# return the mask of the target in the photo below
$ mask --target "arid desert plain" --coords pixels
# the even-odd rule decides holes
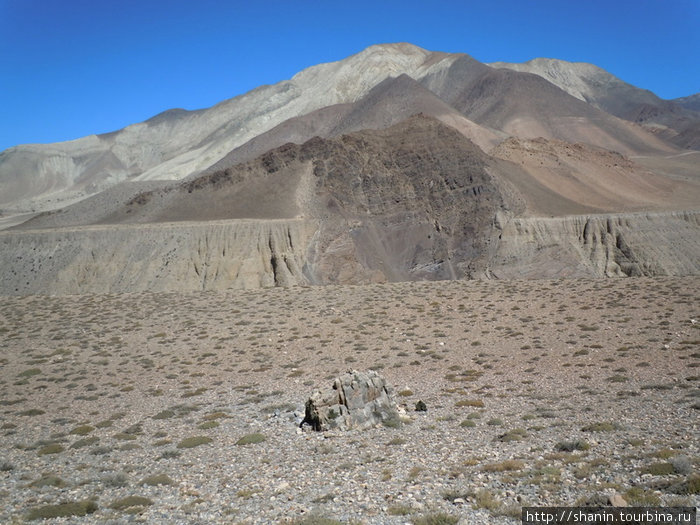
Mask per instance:
[[[700,450],[700,277],[575,280],[449,281],[343,286],[274,288],[246,291],[4,297],[0,303],[1,366],[0,371],[0,522],[14,523],[68,512],[46,523],[518,523],[521,506],[607,504],[609,499],[622,497],[629,505],[698,505]],[[315,388],[328,388],[334,377],[350,369],[379,371],[395,388],[396,398],[405,410],[404,423],[361,431],[312,432],[299,430],[305,400]],[[420,399],[428,411],[414,410]]]

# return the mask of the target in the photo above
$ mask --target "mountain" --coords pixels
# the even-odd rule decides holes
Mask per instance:
[[[446,55],[430,52],[408,44],[373,46],[342,61],[310,67],[290,79],[271,86],[262,86],[249,92],[206,109],[196,111],[170,110],[142,123],[135,124],[118,131],[50,145],[27,145],[17,146],[0,153],[0,206],[15,211],[42,210],[89,195],[125,180],[179,179],[208,167],[234,148],[288,119],[331,105],[356,101],[384,79],[406,73],[413,77],[420,77],[435,68],[439,68]]]
[[[495,68],[501,68],[513,71],[530,73],[540,76],[576,98],[619,118],[647,126],[680,147],[694,149],[699,145],[694,141],[700,120],[700,105],[693,96],[674,100],[663,100],[650,91],[636,87],[621,80],[603,69],[589,63],[574,63],[556,59],[539,58],[523,63],[510,63],[498,62],[489,64]]]
[[[5,215],[59,208],[124,181],[139,180],[176,180],[198,173],[221,160],[225,155],[288,120],[307,116],[308,132],[289,139],[305,141],[318,125],[321,136],[331,132],[329,122],[316,124],[317,117],[332,119],[339,106],[358,103],[385,80],[405,75],[420,83],[445,105],[444,112],[455,126],[466,125],[464,118],[502,136],[521,133],[529,139],[541,135],[545,138],[585,142],[630,154],[670,152],[674,147],[644,130],[613,118],[536,76],[489,67],[466,55],[431,52],[409,44],[387,44],[373,46],[341,61],[313,66],[286,80],[270,86],[263,86],[209,108],[195,111],[169,110],[148,120],[117,131],[56,144],[16,146],[0,153],[0,208]],[[367,117],[348,116],[348,120],[334,134],[357,129]],[[385,114],[369,127],[390,125],[398,120],[387,117],[389,107],[401,103],[385,102]],[[436,111],[420,108],[415,111],[434,115]],[[299,120],[289,127],[305,124]],[[411,106],[405,104],[402,115]],[[253,147],[251,155],[261,151]],[[402,97],[397,88],[395,97]]]
[[[692,100],[668,103],[690,123],[683,132],[659,123],[633,122],[619,116],[643,103],[665,111],[652,95],[622,82],[594,66],[539,60],[524,65],[484,64],[467,55],[429,52],[406,43],[372,46],[344,60],[308,68],[286,81],[257,89],[202,111],[171,110],[119,131],[58,144],[17,146],[0,154],[0,190],[6,231],[0,231],[0,293],[14,294],[229,289],[303,284],[362,283],[423,279],[685,275],[700,273],[700,151],[682,150],[669,139],[694,141]]]
[[[644,130],[628,122],[610,115],[576,98],[538,75],[480,66],[476,67],[473,60],[457,60],[442,74],[431,74],[423,81],[439,95],[469,118],[480,124],[489,126],[511,134],[528,138],[542,137],[573,142],[581,141],[609,149],[614,149],[627,154],[669,152],[674,149]]]
[[[696,93],[696,94],[685,97],[674,99],[671,101],[687,109],[700,112],[700,93]]]

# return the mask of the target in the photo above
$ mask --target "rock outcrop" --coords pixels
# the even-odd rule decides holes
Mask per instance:
[[[324,391],[318,390],[314,392],[306,402],[305,417],[301,424],[302,428],[307,425],[314,430],[319,431],[332,429],[345,430],[370,428],[380,424],[391,425],[397,424],[400,420],[393,394],[393,388],[387,384],[384,378],[375,371],[361,372],[353,370],[346,373],[334,380],[332,388]]]

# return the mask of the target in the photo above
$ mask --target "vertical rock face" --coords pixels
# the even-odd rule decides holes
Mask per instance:
[[[387,384],[384,378],[375,371],[361,372],[352,370],[335,379],[331,389],[323,391],[318,390],[314,392],[306,402],[305,416],[301,426],[308,425],[314,430],[319,431],[333,429],[345,430],[370,428],[380,424],[392,424],[399,421],[399,416],[393,394],[393,388]]]

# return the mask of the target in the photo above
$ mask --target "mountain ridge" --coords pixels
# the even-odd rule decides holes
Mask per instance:
[[[7,215],[52,209],[95,193],[126,180],[180,179],[197,173],[216,163],[234,149],[291,118],[296,118],[335,104],[354,103],[385,79],[406,74],[430,89],[458,65],[464,75],[500,75],[491,68],[466,55],[427,51],[410,43],[374,45],[343,60],[312,66],[277,84],[260,87],[207,108],[192,111],[175,109],[163,112],[147,120],[113,132],[49,145],[20,145],[0,153],[0,205]],[[664,150],[665,145],[637,130],[623,129],[624,133],[633,143]],[[508,134],[519,133],[525,128],[535,129],[532,122],[509,122],[506,130],[496,130]],[[557,134],[567,127],[562,123],[547,138],[568,139]],[[450,105],[451,94],[449,89],[436,94]],[[692,144],[694,135],[686,130],[683,141]],[[501,120],[475,122],[488,127]],[[474,121],[479,111],[463,117]],[[626,126],[617,124],[612,127],[619,130]],[[461,90],[457,84],[450,89]]]

